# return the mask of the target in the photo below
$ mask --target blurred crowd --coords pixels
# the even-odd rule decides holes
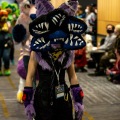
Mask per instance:
[[[93,75],[98,76],[106,76],[107,79],[115,83],[120,83],[120,47],[119,43],[120,39],[120,24],[116,25],[108,24],[106,27],[106,36],[101,38],[101,39],[98,46],[97,35],[97,6],[96,4],[92,4],[88,5],[84,8],[79,4],[76,11],[75,17],[84,21],[87,25],[87,29],[83,36],[86,42],[86,47],[83,48],[79,50],[75,50],[75,68],[76,72],[88,72],[88,69],[95,69],[95,71]],[[24,60],[23,58],[26,68],[25,68],[27,71],[27,67],[29,59],[30,51],[29,46],[31,37],[29,34],[28,27],[27,29],[28,25],[32,19],[30,16],[31,12],[35,11],[35,7],[33,11],[33,9],[30,3],[27,2],[23,4],[20,4],[21,0],[16,1],[18,2],[14,1],[13,3],[9,3],[9,1],[5,1],[1,2],[0,9],[0,76],[5,75],[11,75],[10,65],[15,65],[14,51],[15,51],[14,47],[16,43],[13,39],[12,34],[13,27],[17,25],[22,23],[26,28],[27,32],[27,36],[25,42],[21,42],[21,55],[25,54],[24,55]],[[26,32],[23,28],[22,32]],[[24,20],[24,24],[23,22],[23,18]],[[18,39],[18,43],[20,43],[19,41]],[[90,75],[92,74],[87,73]]]
[[[82,48],[84,49],[76,50],[75,53],[75,66],[76,72],[88,72],[88,75],[93,76],[104,76],[110,81],[114,83],[119,84],[120,82],[120,62],[119,58],[120,54],[120,42],[119,44],[120,38],[120,24],[115,25],[109,24],[106,27],[106,36],[100,38],[99,43],[97,40],[98,36],[97,35],[97,5],[95,4],[89,4],[91,5],[87,5],[85,9],[83,9],[82,5],[78,5],[76,13],[76,17],[86,22],[87,26],[88,27],[86,32],[83,36],[86,42],[86,47]],[[94,73],[90,73],[89,74],[88,69],[94,69]]]

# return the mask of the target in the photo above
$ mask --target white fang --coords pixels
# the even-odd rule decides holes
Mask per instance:
[[[67,45],[68,41],[68,37],[67,40],[65,42]]]
[[[41,40],[39,39],[36,40],[40,43],[41,43]]]
[[[35,42],[36,44],[40,44],[36,41]]]
[[[78,46],[78,42],[76,40],[75,46]]]
[[[73,42],[71,40],[70,46],[73,46]]]
[[[38,25],[40,29],[41,27],[40,23],[39,25]]]
[[[43,24],[45,23],[41,23],[41,27],[43,28]]]
[[[48,24],[49,23],[45,23],[45,27],[47,28],[47,31],[49,26]]]
[[[72,36],[74,35],[70,34],[70,40],[74,37]]]

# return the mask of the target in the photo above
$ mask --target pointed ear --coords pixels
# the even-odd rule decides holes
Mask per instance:
[[[67,12],[70,16],[74,16],[77,8],[78,2],[78,0],[70,0],[66,2],[65,2],[58,7],[60,8]]]
[[[48,13],[53,10],[54,10],[54,7],[49,0],[36,0],[35,2],[35,6],[37,10],[36,13],[37,18],[38,17],[42,15],[44,15]]]

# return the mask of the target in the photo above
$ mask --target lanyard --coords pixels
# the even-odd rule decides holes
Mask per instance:
[[[58,71],[58,73],[54,65],[53,58],[52,60],[52,55],[49,53],[52,64],[53,67],[56,75],[57,77],[58,85],[60,85],[59,76],[61,69],[61,67]],[[61,61],[61,65],[62,65],[64,57],[63,57]]]

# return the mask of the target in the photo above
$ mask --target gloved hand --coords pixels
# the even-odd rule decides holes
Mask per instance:
[[[72,85],[70,86],[71,92],[73,98],[73,102],[75,111],[75,120],[82,120],[83,112],[84,109],[83,100],[84,95],[82,90],[80,86],[79,85],[79,84],[75,85]]]
[[[23,95],[22,99],[25,107],[25,113],[27,117],[28,120],[33,120],[33,117],[37,116],[36,115],[33,104],[33,98],[32,100],[34,91],[32,87],[24,87]]]

